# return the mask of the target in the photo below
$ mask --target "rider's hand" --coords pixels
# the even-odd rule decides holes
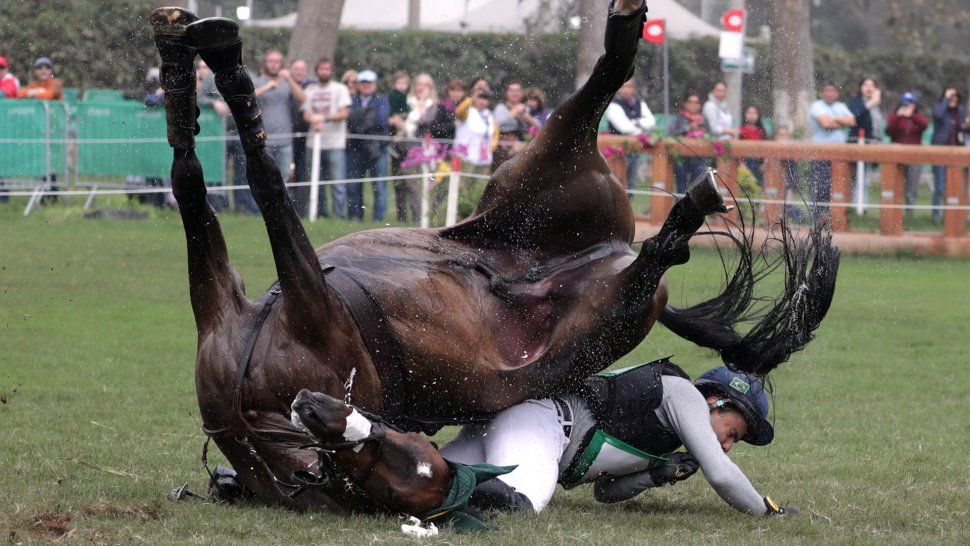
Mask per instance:
[[[699,465],[696,459],[688,453],[684,452],[677,452],[670,455],[667,461],[649,470],[652,481],[657,485],[672,484],[688,478],[698,470]]]
[[[783,506],[778,504],[770,497],[764,497],[764,502],[767,509],[766,516],[791,516],[796,515],[800,512],[798,509],[792,506]]]

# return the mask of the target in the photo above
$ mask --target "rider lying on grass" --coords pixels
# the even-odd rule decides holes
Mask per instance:
[[[568,489],[584,483],[594,483],[594,495],[597,501],[608,503],[629,500],[644,490],[685,480],[700,467],[713,488],[733,508],[756,515],[785,513],[773,501],[757,492],[743,473],[726,455],[738,440],[761,446],[771,442],[775,431],[766,418],[769,406],[762,382],[722,367],[710,370],[692,383],[684,372],[666,358],[654,362],[589,378],[578,393],[557,398],[529,400],[499,413],[489,423],[466,425],[454,440],[439,450],[445,459],[466,464],[481,463],[517,467],[514,471],[479,485],[469,504],[488,509],[542,511],[548,504],[558,484]],[[688,452],[674,452],[683,445]]]

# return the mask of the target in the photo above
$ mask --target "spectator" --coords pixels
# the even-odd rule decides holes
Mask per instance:
[[[706,102],[703,106],[703,115],[708,126],[710,134],[718,139],[729,138],[737,136],[738,131],[733,128],[733,118],[727,100],[727,87],[724,82],[720,81],[714,84]]]
[[[164,96],[164,91],[161,86],[160,79],[160,68],[154,67],[147,70],[145,85],[145,92],[143,98],[143,104],[148,108],[155,108],[163,106]]]
[[[645,103],[637,96],[635,85],[632,79],[623,84],[607,108],[605,113],[608,123],[610,133],[619,135],[636,136],[650,132],[655,128],[656,122],[655,117]],[[628,189],[635,189],[639,182],[639,173],[644,154],[636,152],[629,152],[625,154],[626,164],[626,180]],[[628,193],[628,197],[632,198],[632,194]]]
[[[738,131],[738,138],[742,140],[754,140],[761,141],[767,139],[767,134],[762,122],[760,111],[756,106],[750,105],[745,110],[743,116],[743,123]],[[761,158],[744,158],[743,162],[748,169],[757,180],[759,186],[764,187],[764,181],[763,168],[764,160]]]
[[[683,106],[672,120],[668,129],[668,134],[675,137],[694,139],[706,137],[708,131],[708,127],[702,114],[699,94],[695,92],[688,92],[684,98]],[[676,192],[680,194],[685,193],[689,183],[706,171],[708,164],[704,157],[684,156],[675,164]]]
[[[322,58],[317,63],[315,69],[317,81],[306,89],[306,100],[303,107],[303,117],[314,132],[321,134],[320,180],[341,180],[347,178],[346,153],[347,135],[347,123],[351,102],[351,98],[348,88],[341,83],[333,81],[333,64],[330,59]],[[331,186],[334,217],[345,218],[347,214],[347,189],[345,184],[335,184]],[[327,216],[326,186],[319,190],[318,215]],[[314,139],[307,139],[306,146],[312,149]],[[312,165],[312,156],[307,159]]]
[[[63,84],[62,80],[53,77],[53,62],[50,58],[42,56],[36,59],[33,65],[33,78],[28,85],[20,89],[17,96],[20,98],[27,98],[51,100],[62,100],[63,96]]]
[[[489,108],[493,95],[488,91],[478,91],[464,119],[460,119],[457,124],[455,139],[456,152],[463,159],[461,168],[465,173],[485,175],[489,174],[493,158],[493,149],[497,135],[498,128],[495,117]],[[460,216],[464,217],[471,214],[478,199],[480,179],[469,177],[462,181],[459,200]]]
[[[493,170],[522,150],[524,141],[530,127],[537,123],[528,112],[526,106],[523,102],[523,88],[520,82],[513,80],[506,84],[505,101],[497,105],[494,112],[495,120],[499,133],[499,144],[494,155]],[[473,89],[473,97],[478,96],[478,91]]]
[[[922,145],[922,136],[929,124],[927,118],[920,113],[915,94],[907,92],[902,95],[900,105],[889,118],[887,125],[886,132],[893,143],[913,145]],[[906,165],[905,172],[904,196],[906,205],[913,205],[916,201],[919,183],[923,166],[918,164]],[[912,216],[913,208],[906,208],[906,215]]]
[[[358,71],[350,69],[344,72],[341,77],[341,83],[346,86],[351,97],[356,96],[357,92],[357,83]]]
[[[429,135],[430,137],[437,107],[437,95],[434,81],[428,73],[422,73],[415,78],[410,93],[407,97],[407,102],[409,110],[405,122],[405,136],[409,141],[406,146],[407,150],[422,145],[413,141]],[[400,180],[395,183],[395,191],[398,222],[408,222],[408,212],[412,221],[418,221],[420,217],[419,202],[419,183],[415,180]]]
[[[17,98],[20,87],[20,82],[14,75],[9,72],[9,63],[5,56],[0,56],[0,98]]]
[[[934,126],[931,143],[935,145],[947,145],[951,146],[962,145],[965,138],[964,131],[970,127],[967,119],[967,111],[963,104],[963,95],[954,87],[948,87],[944,91],[940,99],[933,108]],[[934,180],[933,206],[938,207],[943,203],[946,191],[947,166],[937,165],[932,168]],[[942,208],[933,208],[933,218],[936,223],[942,222]]]
[[[290,111],[292,116],[291,123],[293,134],[292,140],[293,152],[293,182],[304,182],[308,180],[307,139],[306,133],[311,129],[303,116],[303,102],[297,101],[296,97],[291,97]],[[292,78],[305,92],[309,85],[316,81],[308,75],[308,67],[306,61],[302,59],[296,59],[291,62],[289,68]],[[289,189],[290,194],[299,215],[306,215],[308,211],[308,204],[309,188],[305,186],[294,186]]]
[[[389,126],[390,106],[387,97],[377,92],[377,74],[371,70],[364,70],[357,75],[357,95],[353,97],[348,120],[348,130],[352,134],[347,149],[348,179],[362,178],[368,175],[379,179],[387,175],[388,158],[386,149],[388,141],[371,138],[355,138],[356,135],[368,137],[389,137]],[[363,184],[359,182],[349,183],[347,188],[348,206],[348,218],[363,221]],[[374,194],[373,219],[376,223],[383,221],[386,209],[386,180],[374,180],[373,185]]]
[[[444,140],[455,140],[456,126],[458,119],[458,108],[467,101],[469,106],[473,102],[466,99],[464,83],[459,79],[451,79],[445,89],[446,96],[438,102],[432,122],[429,127],[429,133],[432,138]],[[463,119],[467,114],[468,108],[463,108]]]
[[[833,82],[826,82],[821,89],[820,98],[811,104],[810,111],[810,124],[812,132],[811,139],[813,143],[845,143],[847,139],[846,128],[854,126],[856,122],[855,117],[846,105],[839,100],[839,89]],[[830,161],[812,160],[809,165],[809,183],[812,197],[816,203],[827,203],[830,198],[832,167]],[[820,213],[827,211],[827,206],[817,204],[812,208]]]
[[[395,176],[402,174],[401,162],[406,158],[410,145],[405,140],[407,136],[406,120],[410,110],[409,101],[409,90],[411,86],[411,80],[410,75],[403,71],[396,71],[392,77],[392,88],[388,95],[391,113],[389,121],[394,142],[387,148],[390,159],[390,173]],[[407,204],[401,202],[402,191],[407,192],[407,180],[397,180],[393,182],[398,221],[401,221],[402,209]]]
[[[293,130],[291,109],[294,102],[302,105],[305,100],[305,94],[301,85],[294,80],[289,70],[285,68],[283,55],[279,50],[271,49],[264,53],[260,75],[254,82],[255,88],[255,95],[259,98],[259,102],[266,134],[266,150],[275,160],[284,179],[288,179],[293,160],[293,151],[292,134]]]
[[[524,90],[524,101],[526,105],[526,110],[529,116],[535,121],[529,129],[530,136],[534,137],[545,124],[551,112],[548,108],[545,93],[540,89],[536,87],[530,87]]]
[[[857,143],[860,130],[867,142],[881,142],[886,123],[881,107],[881,91],[874,78],[866,77],[860,81],[857,95],[849,101],[848,108],[855,117],[856,123],[851,127],[847,141]]]

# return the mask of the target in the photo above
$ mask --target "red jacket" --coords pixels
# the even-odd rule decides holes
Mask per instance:
[[[894,143],[918,145],[922,143],[922,135],[928,126],[928,119],[921,114],[915,113],[910,117],[903,117],[894,113],[890,117],[887,123],[886,133]]]
[[[765,132],[759,127],[745,123],[740,126],[739,133],[739,138],[746,140],[765,140],[766,138]]]

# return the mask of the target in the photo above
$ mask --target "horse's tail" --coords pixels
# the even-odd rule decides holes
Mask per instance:
[[[732,274],[724,263],[726,284],[724,291],[716,297],[684,309],[667,306],[658,320],[679,336],[701,346],[715,350],[727,366],[737,371],[763,376],[788,360],[792,354],[804,348],[814,337],[813,333],[827,313],[833,298],[840,256],[838,247],[834,246],[826,225],[816,222],[805,237],[796,236],[784,221],[775,226],[756,252],[752,234],[742,228],[738,236],[728,231],[715,233],[729,238],[739,250],[738,264]],[[784,289],[775,298],[755,297],[755,285],[780,267],[784,272]],[[746,334],[739,333],[737,327],[742,323],[755,324]]]

